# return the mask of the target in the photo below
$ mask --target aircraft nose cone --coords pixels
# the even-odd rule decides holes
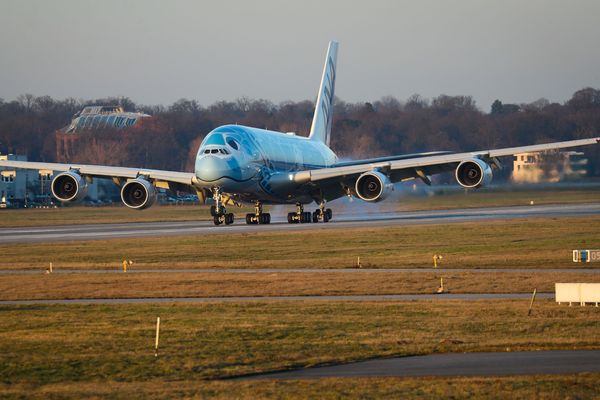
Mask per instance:
[[[216,181],[222,178],[228,178],[238,180],[240,179],[240,172],[239,167],[234,159],[222,159],[224,158],[209,155],[197,160],[195,169],[196,175],[199,179],[208,182]]]

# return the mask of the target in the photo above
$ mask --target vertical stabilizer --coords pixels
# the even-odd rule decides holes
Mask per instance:
[[[336,72],[338,43],[332,40],[329,44],[316,104],[310,132],[309,139],[324,142],[328,147],[330,142],[330,135],[332,123],[332,117]]]

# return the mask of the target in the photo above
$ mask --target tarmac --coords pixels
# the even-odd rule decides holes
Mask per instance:
[[[181,235],[199,235],[288,231],[366,228],[372,227],[403,226],[423,224],[440,224],[519,219],[537,217],[558,217],[600,215],[600,203],[582,204],[526,206],[423,211],[417,212],[383,212],[359,214],[355,212],[336,214],[334,209],[334,219],[327,223],[289,224],[281,217],[274,217],[272,223],[267,225],[247,225],[238,218],[237,222],[229,226],[216,226],[210,221],[159,222],[110,224],[92,224],[61,226],[49,226],[18,228],[7,228],[0,230],[0,244],[73,241],[125,238],[158,237]]]
[[[600,350],[557,350],[549,351],[458,353],[434,354],[422,356],[375,359],[353,363],[260,374],[236,378],[242,380],[288,379],[313,379],[333,377],[353,378],[360,377],[414,377],[437,376],[494,376],[548,374],[569,374],[589,372],[600,372]]]

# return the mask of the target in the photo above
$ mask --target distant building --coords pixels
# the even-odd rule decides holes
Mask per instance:
[[[46,197],[50,194],[49,183],[52,171],[24,170],[15,170],[14,168],[0,167],[0,200],[4,199],[4,202],[21,204],[30,201],[34,201],[36,196]],[[8,154],[10,155],[0,155],[0,160],[28,161],[26,156]]]
[[[127,112],[120,106],[87,106],[81,111],[75,114],[70,124],[63,128],[56,131],[56,159],[60,162],[68,162],[72,157],[73,144],[80,136],[80,135],[95,129],[110,128],[125,128],[135,125],[140,119],[150,117],[148,114],[137,112]]]
[[[515,155],[513,165],[512,181],[518,183],[529,183],[556,182],[568,180],[576,180],[581,179],[588,174],[588,161],[583,152],[567,151],[565,152],[535,153],[523,153]]]

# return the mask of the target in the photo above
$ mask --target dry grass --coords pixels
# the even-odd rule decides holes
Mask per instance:
[[[137,273],[73,274],[5,275],[0,277],[0,300],[106,298],[194,297],[275,296],[334,295],[350,295],[434,293],[443,277],[446,291],[453,293],[516,293],[531,292],[535,288],[540,292],[553,292],[555,282],[600,282],[600,275],[594,274],[544,272],[502,273],[478,273],[441,271],[434,273],[389,272],[384,273],[364,272],[334,273],[215,273]]]
[[[80,398],[93,399],[124,399],[141,398],[162,399],[185,398],[238,399],[377,399],[500,399],[505,398],[526,399],[600,399],[598,388],[600,374],[578,374],[558,376],[537,376],[454,378],[383,378],[319,379],[304,381],[263,381],[259,382],[197,381],[170,381],[122,382],[112,381],[99,383],[75,382],[64,384],[51,384],[40,386],[23,384],[13,385],[0,385],[1,398],[20,398],[25,394],[28,399]]]
[[[106,382],[187,382],[251,373],[359,360],[376,357],[452,352],[600,348],[597,332],[600,316],[597,308],[560,306],[551,301],[538,301],[531,317],[527,317],[528,301],[488,301],[470,302],[451,301],[442,303],[426,302],[331,303],[305,302],[175,305],[0,306],[0,381],[6,389],[31,388],[44,390],[45,385],[56,390],[64,386],[68,391],[80,384],[93,388]],[[158,315],[162,322],[160,356],[156,360],[153,354],[154,324]],[[113,393],[119,390],[119,384],[102,389]],[[220,389],[217,383],[215,390],[225,393],[228,383]],[[248,383],[249,390],[260,390]]]
[[[155,238],[118,239],[100,241],[84,241],[44,244],[0,245],[0,269],[47,268],[49,261],[57,268],[121,268],[122,259],[133,259],[137,268],[341,268],[355,267],[358,255],[364,267],[415,267],[432,266],[432,254],[443,254],[442,265],[447,268],[468,267],[526,267],[543,268],[572,266],[572,249],[593,247],[600,243],[600,216],[544,218],[437,225],[375,227],[352,229],[330,229],[326,231],[286,232],[264,232],[229,234],[207,235]]]

